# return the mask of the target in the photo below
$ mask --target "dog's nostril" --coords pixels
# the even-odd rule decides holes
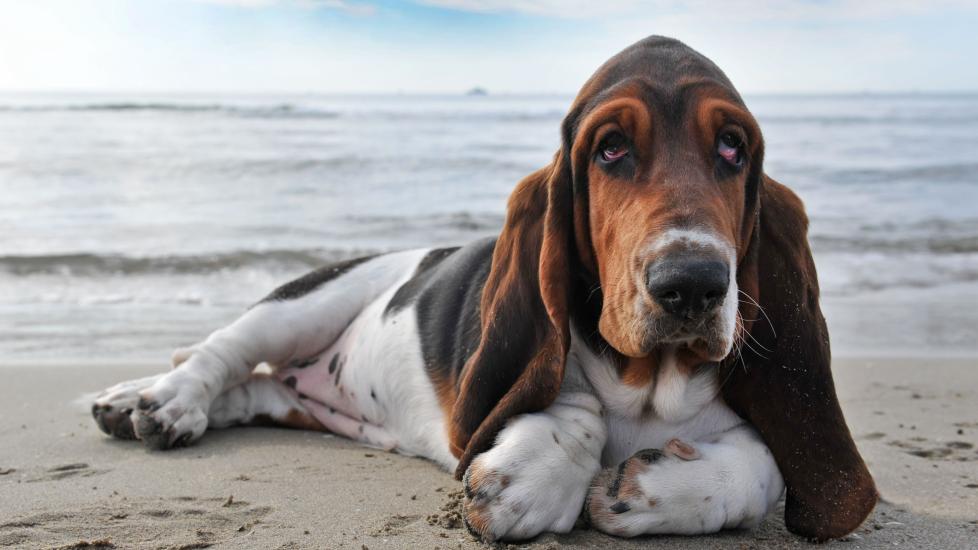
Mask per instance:
[[[671,302],[675,302],[680,301],[682,297],[679,291],[672,290],[663,293],[657,297],[659,300]]]

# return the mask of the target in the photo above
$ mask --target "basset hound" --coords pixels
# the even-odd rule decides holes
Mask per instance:
[[[874,483],[852,440],[836,396],[803,204],[789,189],[764,174],[762,132],[733,85],[713,63],[677,40],[652,36],[629,47],[605,63],[581,89],[561,127],[561,145],[550,164],[523,179],[510,197],[502,234],[461,247],[405,251],[360,258],[324,267],[278,288],[235,321],[194,346],[174,352],[172,371],[105,389],[92,406],[98,427],[115,437],[140,440],[152,450],[193,444],[208,429],[261,421],[340,434],[370,446],[427,458],[452,471],[464,482],[466,523],[483,540],[524,539],[545,532],[568,532],[583,513],[593,527],[619,537],[655,533],[696,534],[759,524],[786,490],[785,520],[789,530],[815,541],[843,536],[857,528],[878,501]]]

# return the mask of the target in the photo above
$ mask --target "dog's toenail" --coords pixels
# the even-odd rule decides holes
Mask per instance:
[[[160,408],[160,404],[153,400],[145,398],[140,398],[138,405],[138,409],[146,411],[154,412]]]
[[[631,510],[631,506],[624,502],[617,502],[611,506],[610,510],[616,514],[619,514],[627,512]]]

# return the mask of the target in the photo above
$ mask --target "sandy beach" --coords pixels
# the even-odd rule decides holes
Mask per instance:
[[[458,522],[459,484],[430,462],[366,449],[328,434],[265,428],[240,428],[210,432],[193,448],[149,454],[138,443],[111,440],[98,431],[85,407],[74,401],[80,394],[158,370],[150,366],[7,366],[1,366],[0,407],[0,547],[31,548],[484,548]],[[877,481],[883,500],[872,517],[853,536],[827,545],[851,548],[974,548],[978,533],[978,364],[972,360],[857,360],[835,360],[836,380],[852,431]],[[786,532],[779,513],[775,513],[758,530],[729,532],[707,537],[664,537],[621,540],[580,528],[565,536],[545,535],[518,548],[633,548],[654,546],[677,548],[757,548],[808,547],[808,543]]]

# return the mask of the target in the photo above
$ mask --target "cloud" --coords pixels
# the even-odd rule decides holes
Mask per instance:
[[[598,4],[592,0],[432,0],[416,0],[419,4],[456,10],[480,13],[520,13],[533,15],[570,18],[580,18],[597,15],[604,16],[625,13],[638,10],[644,3],[638,0],[607,0]]]
[[[608,0],[598,3],[591,0],[416,0],[419,4],[461,11],[481,13],[518,13],[531,15],[575,19],[593,18],[600,19],[625,15],[706,17],[731,21],[830,21],[875,19],[938,12],[948,9],[977,10],[978,6],[973,0],[933,0],[927,3],[916,0],[795,0],[727,0],[720,2],[712,0]]]
[[[352,2],[345,0],[195,0],[205,3],[252,9],[276,7],[289,7],[305,9],[331,9],[341,11],[353,15],[372,15],[377,12],[375,6],[360,2]]]

